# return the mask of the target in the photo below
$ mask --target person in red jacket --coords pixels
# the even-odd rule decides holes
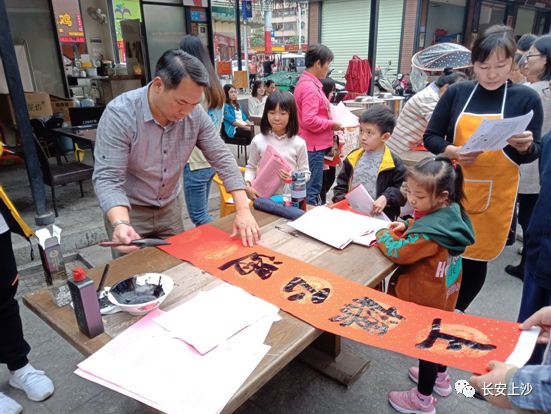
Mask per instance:
[[[388,229],[382,229],[377,234],[377,242],[382,254],[401,266],[391,279],[388,292],[400,298],[421,305],[453,312],[458,297],[462,274],[462,254],[466,247],[474,243],[474,235],[471,223],[462,206],[463,194],[463,175],[459,166],[454,167],[447,157],[436,157],[421,161],[406,174],[407,197],[414,210],[414,218],[404,222],[393,222]],[[431,396],[433,391],[445,398],[452,393],[451,380],[445,366],[427,361],[419,360],[419,366],[409,368],[409,378],[419,385],[407,391],[394,391],[389,393],[389,403],[401,413],[435,413],[436,399]]]

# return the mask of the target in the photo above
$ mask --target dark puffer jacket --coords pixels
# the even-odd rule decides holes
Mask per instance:
[[[406,199],[400,190],[405,177],[406,167],[402,160],[394,154],[385,145],[385,150],[378,172],[376,183],[376,192],[375,199],[383,195],[387,198],[387,205],[383,212],[392,220],[395,220],[399,215],[401,206],[405,205]],[[353,173],[358,161],[366,151],[362,148],[358,148],[350,153],[344,161],[342,169],[338,176],[336,185],[334,189],[334,195],[332,201],[337,202],[345,198],[346,194],[351,191]]]

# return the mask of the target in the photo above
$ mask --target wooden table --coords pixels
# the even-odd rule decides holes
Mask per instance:
[[[85,128],[75,127],[65,127],[63,128],[56,128],[52,130],[55,132],[68,137],[74,140],[83,140],[93,145],[95,143],[96,137],[97,127],[90,128],[90,127]]]
[[[323,332],[281,310],[282,321],[274,323],[265,343],[273,347],[222,411],[230,414],[248,399],[278,372],[299,354],[302,360],[310,364],[315,364],[317,369],[347,384],[355,380],[367,368],[367,363],[350,354],[340,352],[340,338]],[[394,269],[394,265],[381,254],[378,249],[352,245],[343,250],[337,250],[304,235],[295,233],[285,220],[262,212],[252,211],[262,229],[262,244],[279,252],[331,271],[365,285],[376,286]],[[160,308],[168,310],[180,304],[201,290],[205,290],[223,282],[218,279],[156,248],[147,248],[115,260],[111,264],[106,286],[112,285],[117,281],[138,273],[149,272],[164,272],[175,279],[175,288]],[[91,355],[138,319],[126,313],[121,313],[103,317],[106,332],[90,340],[79,331],[72,309],[68,306],[59,309],[52,301],[47,289],[23,296],[23,303],[34,312],[84,355]],[[213,223],[218,228],[230,233],[234,215],[229,215]],[[98,282],[103,268],[89,269],[89,276]]]

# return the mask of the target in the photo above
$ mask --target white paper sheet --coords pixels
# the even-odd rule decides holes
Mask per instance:
[[[344,128],[356,128],[359,124],[359,118],[355,115],[346,107],[342,101],[337,105],[332,105],[331,110],[331,119],[340,122]]]
[[[279,308],[272,304],[254,296],[240,288],[229,284],[224,283],[208,291],[202,292],[190,300],[155,319],[155,323],[170,331],[172,335],[185,341],[202,354],[207,353],[236,333],[267,315],[279,313]]]
[[[509,356],[506,361],[507,364],[513,365],[519,367],[524,366],[531,356],[533,351],[539,334],[542,329],[538,327],[534,327],[527,330],[523,330],[519,338],[516,346],[513,352]]]
[[[291,227],[338,249],[343,249],[354,240],[367,233],[379,229],[374,227],[375,219],[348,211],[321,206],[310,210],[296,220],[289,223]]]
[[[352,208],[357,210],[374,218],[385,221],[390,222],[391,220],[383,213],[374,216],[370,215],[373,208],[374,200],[362,184],[359,184],[351,191],[345,196],[349,204]]]
[[[524,132],[533,117],[533,111],[524,115],[512,118],[502,119],[483,120],[478,128],[465,144],[461,148],[460,153],[467,153],[479,151],[499,150],[508,145],[507,140],[513,136]]]
[[[368,232],[358,237],[354,238],[353,243],[362,245],[368,247],[373,246],[376,240],[376,235],[377,231],[384,228],[388,228],[390,224],[390,221],[381,220],[376,218],[366,217],[368,219],[372,221],[371,228]]]
[[[254,332],[246,329],[206,355],[202,355],[184,342],[171,336],[171,334],[152,321],[162,313],[157,309],[119,335],[93,355],[78,365],[79,369],[74,372],[92,381],[99,383],[168,413],[217,413],[223,408],[266,354],[270,347],[262,343],[262,337],[265,333],[268,319],[263,320]]]

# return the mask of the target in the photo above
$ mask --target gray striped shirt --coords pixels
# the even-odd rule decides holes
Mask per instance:
[[[435,107],[439,99],[439,90],[433,82],[424,89],[413,96],[405,105],[401,111],[397,120],[396,126],[390,138],[386,143],[392,152],[399,156],[405,152],[418,145],[423,143],[423,136]]]
[[[196,106],[190,114],[178,122],[169,122],[164,128],[154,120],[149,105],[147,95],[149,84],[141,88],[122,94],[109,103],[99,123],[94,153],[95,159],[93,182],[100,206],[105,213],[114,206],[125,206],[129,208],[134,205],[162,207],[173,201],[182,189],[182,171],[195,145],[200,148],[208,161],[217,171],[229,192],[239,189],[245,189],[245,184],[235,159],[223,141],[206,113],[200,106]]]

